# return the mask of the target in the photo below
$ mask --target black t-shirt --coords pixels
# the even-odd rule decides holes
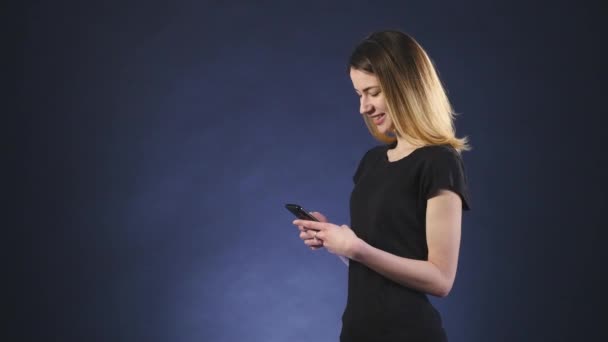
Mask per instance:
[[[351,227],[358,237],[377,248],[402,257],[420,260],[428,260],[426,237],[426,212],[427,200],[432,197],[441,189],[451,190],[461,196],[464,211],[469,209],[469,201],[463,162],[457,151],[449,145],[431,145],[418,148],[402,159],[392,162],[388,160],[387,149],[395,147],[396,143],[373,147],[364,155],[354,175],[354,186],[350,201]],[[446,337],[442,325],[440,316],[424,293],[401,285],[387,278],[359,263],[351,260],[348,275],[348,294],[346,307],[342,319],[341,341],[445,341]]]

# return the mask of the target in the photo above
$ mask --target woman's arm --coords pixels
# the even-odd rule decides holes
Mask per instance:
[[[310,232],[306,230],[303,226],[299,226],[300,234],[300,238],[305,241],[309,247],[313,250],[319,249],[323,247],[322,241],[314,239],[314,232]],[[326,216],[319,212],[308,212],[313,216],[320,222],[328,223],[328,220]],[[340,260],[348,267],[349,265],[349,259],[342,255],[337,255]]]
[[[401,284],[435,296],[444,297],[448,295],[454,282],[457,266],[461,233],[462,204],[460,197],[452,191],[442,190],[434,197],[428,200],[426,216],[426,228],[428,251],[428,261],[404,258],[381,250],[369,245],[361,239],[357,239],[352,249],[350,258],[363,264],[390,279]]]
[[[462,205],[461,198],[455,192],[443,190],[427,201],[426,232],[428,252],[428,260],[416,260],[397,256],[371,246],[361,239],[346,225],[338,226],[328,222],[309,221],[296,219],[293,224],[299,227],[301,231],[300,237],[304,240],[304,243],[313,249],[324,247],[330,252],[361,263],[390,279],[405,286],[440,297],[448,296],[455,278],[458,258],[461,230]]]

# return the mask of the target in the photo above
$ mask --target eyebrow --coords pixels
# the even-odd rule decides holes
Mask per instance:
[[[380,88],[380,86],[370,86],[365,88],[361,91],[364,92],[365,92],[371,89],[372,88]],[[358,91],[356,88],[355,91]]]

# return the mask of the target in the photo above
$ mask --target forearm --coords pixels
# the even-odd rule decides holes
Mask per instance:
[[[439,297],[445,297],[449,292],[453,282],[452,278],[442,273],[440,269],[436,265],[429,261],[411,259],[398,256],[376,248],[359,239],[358,243],[352,254],[352,259],[366,266],[384,276],[404,286]]]

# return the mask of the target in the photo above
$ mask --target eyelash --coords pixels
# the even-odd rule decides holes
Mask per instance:
[[[369,94],[371,95],[369,96],[376,97],[381,93],[379,91],[378,93],[373,94]],[[362,95],[358,94],[357,95],[360,99]]]

